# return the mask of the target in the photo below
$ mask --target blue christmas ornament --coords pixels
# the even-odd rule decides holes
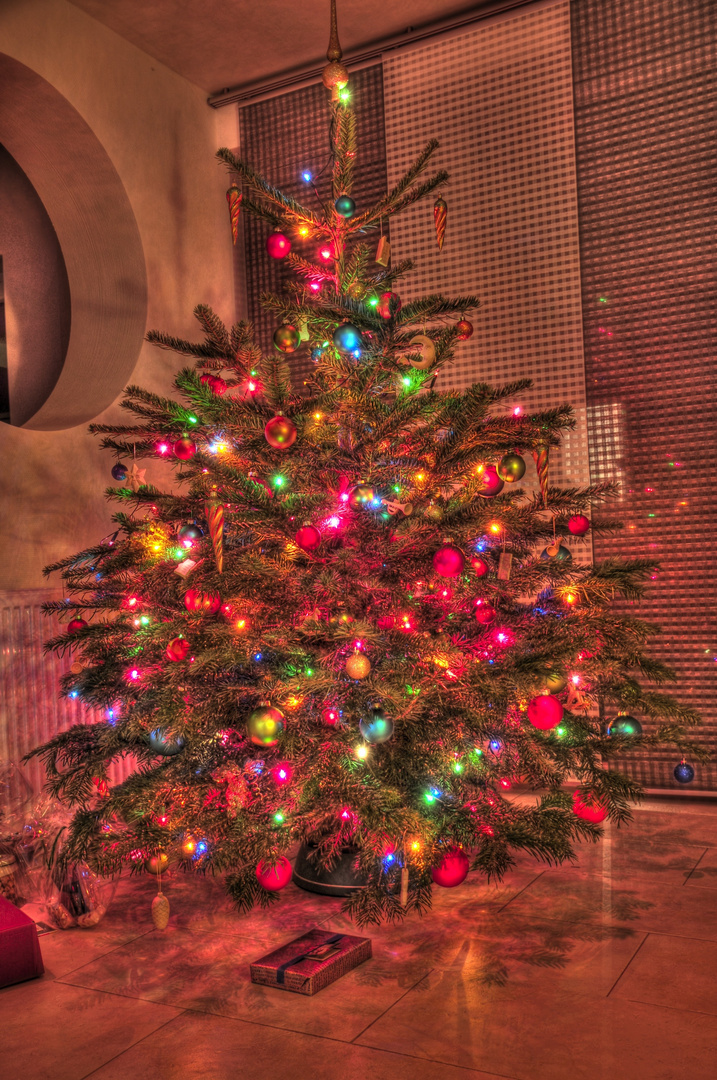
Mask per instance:
[[[127,476],[127,469],[125,465],[119,462],[112,467],[111,474],[114,480],[121,482],[125,480]]]
[[[337,327],[333,335],[333,343],[339,349],[348,352],[353,352],[360,348],[361,340],[361,333],[356,327],[349,323],[344,323]]]
[[[347,219],[352,217],[355,212],[355,201],[347,195],[342,195],[337,198],[334,205],[338,215]]]
[[[626,714],[620,714],[607,725],[607,735],[638,736],[642,734],[642,724],[635,718]]]
[[[184,739],[178,737],[175,739],[168,739],[162,728],[157,728],[149,735],[149,744],[151,749],[160,756],[169,757],[175,756],[180,753],[184,746]]]
[[[359,727],[362,735],[366,742],[373,744],[383,743],[391,739],[394,729],[394,722],[384,714],[382,710],[374,708],[370,710],[368,718],[362,718],[359,722]]]
[[[314,363],[318,363],[321,359],[325,350],[320,346],[314,346],[310,351],[310,355],[311,359]]]
[[[191,546],[192,543],[200,539],[203,535],[203,531],[199,526],[194,523],[185,523],[178,530],[178,538],[181,543],[186,546]]]
[[[694,768],[689,763],[682,761],[673,769],[673,774],[678,783],[686,785],[693,781],[695,774]]]

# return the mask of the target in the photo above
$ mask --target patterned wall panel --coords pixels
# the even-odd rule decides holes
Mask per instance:
[[[714,120],[717,97],[716,7],[708,0],[575,0],[572,4],[577,146],[588,411],[594,479],[618,477],[623,492],[618,512],[627,525],[621,537],[595,540],[597,557],[653,555],[662,565],[641,615],[665,629],[653,653],[679,670],[678,696],[702,711],[707,723],[701,738],[714,746],[717,735],[717,584],[713,563],[717,539],[717,509],[708,485],[717,473],[717,407],[715,380],[715,198],[717,166]],[[675,755],[661,753],[631,763],[639,780],[648,786],[677,786],[672,777]],[[717,788],[717,767],[699,766],[694,788]]]
[[[331,197],[328,94],[322,84],[315,84],[240,109],[240,156],[280,188],[304,202],[312,209],[319,209],[319,204],[311,186],[301,180],[302,171],[309,170],[316,179],[316,189],[324,202]],[[377,200],[386,188],[382,79],[380,64],[354,72],[351,79],[352,100],[357,114],[358,148],[356,163],[356,181],[352,194],[359,210]],[[248,318],[254,322],[258,340],[265,350],[273,350],[272,337],[276,324],[275,316],[261,307],[260,298],[263,291],[281,292],[284,283],[296,278],[283,262],[271,259],[266,252],[267,225],[244,216],[244,229],[247,308]],[[311,363],[304,347],[290,358],[293,385],[299,385]],[[314,259],[316,244],[304,244],[297,238],[291,237],[295,250]]]
[[[450,371],[441,374],[437,388],[463,388],[482,378],[496,385],[526,376],[533,379],[533,389],[520,399],[525,408],[540,408],[568,402],[575,408],[578,427],[552,462],[554,480],[562,484],[587,484],[589,473],[587,443],[574,147],[569,2],[559,0],[480,22],[469,28],[384,57],[384,88],[389,182],[395,181],[430,136],[441,141],[435,160],[451,174],[444,195],[450,208],[444,250],[437,251],[430,204],[418,204],[392,222],[392,246],[395,258],[413,257],[418,268],[400,287],[406,299],[428,292],[475,293],[481,298],[474,337],[460,346],[460,354]]]

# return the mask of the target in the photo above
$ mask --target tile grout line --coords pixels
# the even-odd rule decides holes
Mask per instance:
[[[184,1014],[184,1010],[178,1011],[177,1015],[167,1020],[161,1024],[151,1032],[136,1041],[129,1046],[115,1054],[107,1060],[79,1079],[86,1080],[128,1052],[139,1046],[148,1039],[154,1036],[164,1028],[170,1024],[174,1023],[178,1018]]]
[[[632,955],[623,969],[620,973],[608,992],[605,996],[606,1000],[610,996],[637,956],[650,935],[649,930]]]
[[[538,873],[535,878],[530,881],[504,904],[496,909],[496,914],[500,914],[502,912],[515,900],[541,877],[545,874],[544,870]]]
[[[453,1069],[459,1069],[472,1074],[478,1073],[481,1078],[486,1077],[497,1080],[519,1080],[519,1078],[506,1074],[497,1074],[493,1072],[486,1072],[480,1069],[475,1069],[471,1066],[464,1065],[453,1062],[448,1062],[441,1059],[430,1058],[391,1049],[379,1046],[374,1046],[370,1044],[363,1043],[361,1044],[354,1044],[359,1048],[364,1048],[393,1055],[415,1061],[424,1062],[429,1064],[444,1065]]]
[[[695,864],[692,868],[687,876],[683,882],[683,887],[687,885],[692,875],[698,867],[702,861],[704,857],[710,849],[709,848],[705,848]]]
[[[432,968],[424,974],[398,998],[384,1009],[383,1012],[373,1019],[359,1032],[350,1040],[350,1044],[355,1044],[356,1040],[362,1036],[366,1031],[383,1017],[409,993],[418,986],[421,982],[432,974],[435,968]]]
[[[60,976],[55,976],[54,981],[62,981],[68,976],[75,973],[122,948],[135,943],[153,931],[148,929],[135,937],[116,945],[85,963],[81,964]]]

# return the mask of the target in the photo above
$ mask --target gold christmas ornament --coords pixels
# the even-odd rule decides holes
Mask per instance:
[[[353,655],[349,656],[346,662],[345,667],[346,674],[351,678],[357,680],[365,678],[369,673],[371,669],[371,664],[369,660],[363,653],[356,651]]]
[[[149,872],[155,875],[160,875],[168,870],[169,864],[169,858],[167,854],[163,852],[150,856],[145,862],[145,869]]]
[[[337,100],[339,91],[347,85],[349,80],[349,73],[346,67],[340,63],[342,56],[342,51],[338,36],[336,5],[335,0],[331,0],[331,10],[330,41],[326,56],[329,62],[322,72],[322,80],[325,87],[332,91],[332,100]]]
[[[153,899],[151,907],[151,914],[154,925],[157,930],[165,930],[168,924],[170,911],[170,905],[166,896],[160,891]]]

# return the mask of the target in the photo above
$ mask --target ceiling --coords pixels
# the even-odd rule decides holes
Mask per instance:
[[[329,33],[329,0],[243,0],[97,0],[71,0],[78,7],[174,71],[211,94],[230,87],[250,85],[319,64],[325,56]],[[379,42],[472,11],[503,5],[467,0],[338,0],[339,37],[345,54],[354,53]]]

